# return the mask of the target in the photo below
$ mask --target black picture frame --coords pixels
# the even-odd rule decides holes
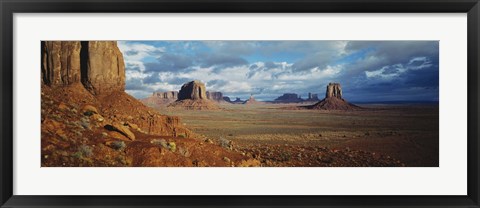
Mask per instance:
[[[389,207],[479,207],[479,145],[480,131],[478,127],[479,109],[479,88],[480,72],[479,63],[480,57],[479,48],[479,21],[480,5],[478,0],[410,0],[406,1],[394,0],[338,0],[334,1],[328,0],[204,0],[83,0],[0,0],[1,18],[1,50],[0,54],[1,72],[1,83],[0,98],[1,102],[0,155],[0,201],[1,207],[148,207],[334,207],[370,207],[374,206]],[[85,196],[35,196],[13,195],[13,138],[13,110],[15,106],[13,99],[13,20],[14,13],[119,13],[184,13],[191,12],[236,13],[315,13],[319,12],[340,13],[468,13],[468,19],[468,179],[468,194],[464,196],[328,196]]]

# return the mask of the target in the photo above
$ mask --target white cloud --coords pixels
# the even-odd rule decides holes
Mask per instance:
[[[432,63],[425,57],[413,57],[405,66],[402,64],[396,64],[383,66],[383,67],[377,70],[371,71],[365,71],[365,74],[367,78],[379,78],[389,80],[399,77],[403,74],[410,70],[419,70],[431,67]]]
[[[118,41],[118,46],[122,53],[126,61],[141,61],[146,58],[149,57],[154,57],[152,58],[160,57],[163,52],[165,52],[165,48],[163,47],[156,47],[152,45],[149,45],[141,43],[134,43],[123,41]]]

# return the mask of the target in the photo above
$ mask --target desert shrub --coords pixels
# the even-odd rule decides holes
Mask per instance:
[[[85,129],[90,129],[90,120],[88,118],[84,117],[83,117],[80,122],[80,125]]]
[[[81,156],[88,157],[89,157],[93,155],[93,148],[87,145],[84,145],[84,144],[80,146],[78,150],[78,152],[79,152],[83,155]]]
[[[226,139],[222,137],[220,137],[219,140],[220,146],[227,149],[232,150],[233,148],[233,142],[230,140]]]
[[[124,141],[116,141],[112,142],[111,146],[116,150],[120,150],[121,151],[125,149],[127,145],[126,145]]]
[[[186,135],[184,134],[180,134],[176,137],[182,138],[186,138]]]
[[[168,142],[168,149],[169,147],[170,151],[175,152],[176,150],[176,144],[173,142]]]
[[[162,146],[160,147],[168,148],[168,144],[166,140],[164,139],[154,139],[149,142],[155,145]]]
[[[72,155],[73,157],[79,159],[83,157],[81,156],[83,156],[81,152],[78,151],[76,152]]]

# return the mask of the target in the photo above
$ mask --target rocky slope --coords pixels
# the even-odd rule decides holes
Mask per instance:
[[[122,54],[114,41],[42,41],[41,88],[41,162],[42,166],[164,166],[240,166],[259,165],[256,161],[237,152],[230,151],[215,144],[204,141],[184,127],[178,117],[162,115],[154,110],[145,106],[134,98],[124,92],[125,86],[125,70]],[[205,95],[199,92],[198,96]]]

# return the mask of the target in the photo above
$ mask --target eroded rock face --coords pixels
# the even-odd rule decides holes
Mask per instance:
[[[154,110],[145,106],[134,98],[125,93],[125,68],[123,56],[115,41],[42,41],[41,45],[42,63],[41,62],[42,100],[51,99],[63,103],[56,108],[66,110],[73,108],[67,106],[83,105],[87,104],[92,106],[83,109],[80,113],[87,116],[92,116],[93,120],[100,122],[115,123],[126,123],[135,124],[137,128],[131,130],[153,135],[174,136],[181,134],[185,136],[190,135],[189,130],[182,125],[177,117],[162,115]],[[42,104],[42,110],[49,110],[52,108]],[[123,132],[133,141],[133,136]],[[168,94],[165,96],[175,96],[175,94]]]
[[[42,78],[41,80],[43,84],[52,85],[68,85],[73,83],[80,82],[81,78],[80,57],[80,53],[81,45],[79,41],[45,41],[41,43],[42,51],[42,61],[41,72]]]
[[[94,94],[101,94],[116,91],[124,91],[125,87],[125,69],[123,57],[115,41],[42,41],[42,67],[41,71],[42,79],[42,83],[51,86],[63,86],[81,82],[87,90]]]
[[[206,90],[205,84],[199,81],[195,80],[187,83],[182,86],[180,91],[179,92],[178,96],[178,100],[184,100],[189,99],[194,100],[203,99],[207,99]]]
[[[81,60],[86,62],[87,66],[82,69],[82,82],[87,89],[88,90],[95,94],[100,94],[115,91],[125,91],[125,68],[123,56],[118,47],[116,41],[90,41],[86,42],[82,42],[82,59],[88,54],[87,60]]]
[[[207,91],[206,93],[207,99],[219,102],[222,101],[223,101],[223,96],[222,92],[213,92]]]
[[[274,101],[280,103],[289,103],[302,102],[303,100],[297,94],[293,93],[286,93],[281,96],[275,99]]]
[[[231,102],[232,102],[230,98],[231,97],[226,96],[222,98],[224,99],[223,100],[230,103]]]
[[[361,110],[362,108],[348,102],[344,99],[342,97],[342,91],[341,87],[339,83],[329,83],[327,86],[326,93],[326,97],[322,100],[315,104],[311,106],[307,106],[308,109],[325,110],[342,110],[346,111],[355,110]]]
[[[342,99],[342,91],[341,87],[339,83],[330,83],[327,85],[326,94],[326,98],[335,97],[341,99]]]
[[[309,92],[308,94],[308,98],[307,101],[318,101],[319,99],[317,94],[314,94]]]
[[[165,92],[154,92],[152,96],[154,97],[158,97],[164,99],[171,99],[175,100],[178,99],[178,91],[169,91]]]

